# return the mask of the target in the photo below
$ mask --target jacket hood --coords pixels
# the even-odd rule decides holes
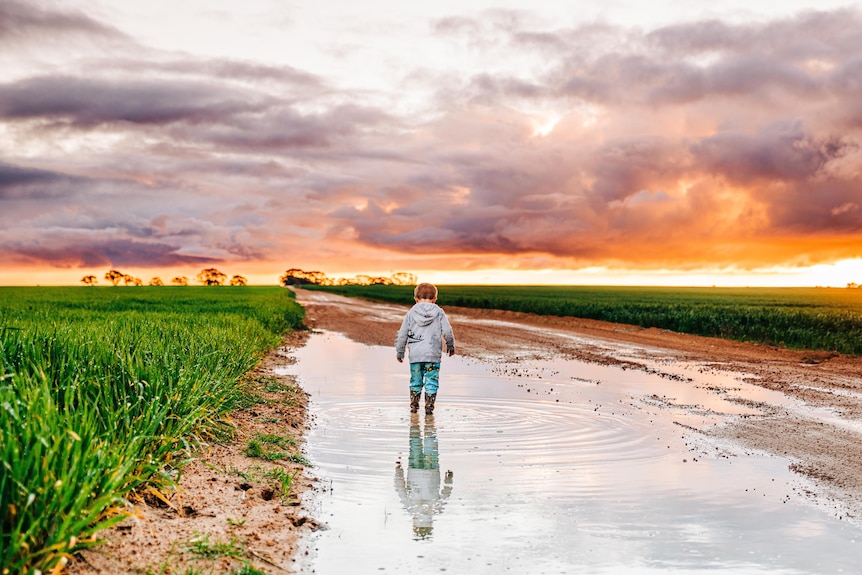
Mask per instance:
[[[440,313],[441,309],[434,303],[426,302],[421,302],[414,305],[409,312],[413,320],[420,326],[426,326],[431,324]]]

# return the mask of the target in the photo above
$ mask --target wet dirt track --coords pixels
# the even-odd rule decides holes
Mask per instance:
[[[697,347],[720,343],[702,338],[686,351],[618,340],[524,318],[448,309],[458,341],[458,357],[444,358],[438,407],[434,418],[410,417],[406,404],[406,366],[395,362],[391,343],[406,307],[380,305],[299,290],[299,297],[317,331],[296,354],[298,362],[289,368],[311,396],[312,429],[307,436],[308,455],[315,462],[320,488],[307,502],[329,529],[313,537],[309,573],[423,572],[518,573],[700,573],[852,573],[861,558],[859,528],[845,517],[853,512],[854,486],[817,477],[817,460],[763,454],[782,444],[807,443],[792,435],[811,426],[826,429],[819,453],[828,460],[833,442],[859,445],[858,419],[819,403],[806,402],[802,393],[780,391],[764,376],[777,365],[741,361],[745,349],[699,357]],[[843,404],[852,404],[858,380],[820,369],[818,379],[844,385]],[[770,428],[780,430],[770,442],[758,436]],[[858,465],[854,453],[846,454],[851,466]]]

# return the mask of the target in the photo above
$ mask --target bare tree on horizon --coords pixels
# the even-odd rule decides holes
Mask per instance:
[[[126,286],[142,286],[143,284],[142,280],[126,273],[122,278]]]
[[[126,274],[123,273],[115,269],[111,269],[105,274],[104,278],[109,281],[116,287],[122,279],[123,280]]]
[[[221,286],[227,278],[227,275],[215,268],[207,268],[203,270],[196,276],[198,281],[203,284],[209,286]]]

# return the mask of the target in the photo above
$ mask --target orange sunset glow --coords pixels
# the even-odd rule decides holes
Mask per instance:
[[[862,11],[839,2],[723,3],[624,2],[604,7],[545,6],[525,1],[442,2],[427,6],[381,0],[357,5],[329,0],[302,8],[273,0],[201,3],[13,0],[0,5],[0,147],[0,285],[78,285],[82,276],[118,269],[143,279],[194,276],[207,266],[247,277],[252,284],[275,284],[286,268],[318,269],[333,277],[411,272],[436,283],[816,286],[842,287],[862,280]]]

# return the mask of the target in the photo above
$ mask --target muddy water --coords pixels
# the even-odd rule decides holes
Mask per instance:
[[[746,385],[719,371],[703,372],[693,366],[656,364],[654,371],[646,372],[554,359],[515,364],[444,357],[438,406],[434,417],[410,416],[407,406],[407,366],[395,362],[392,349],[358,344],[334,333],[315,333],[286,372],[294,374],[311,397],[312,428],[307,437],[307,452],[322,487],[307,501],[316,517],[328,526],[306,542],[311,553],[302,571],[326,575],[378,573],[608,573],[633,574],[676,573],[790,574],[858,573],[862,562],[862,530],[838,518],[841,512],[808,499],[804,480],[788,471],[786,460],[747,453],[731,445],[712,442],[693,431],[756,411],[733,397],[803,409],[782,395]],[[618,353],[644,355],[648,351],[622,347]]]

